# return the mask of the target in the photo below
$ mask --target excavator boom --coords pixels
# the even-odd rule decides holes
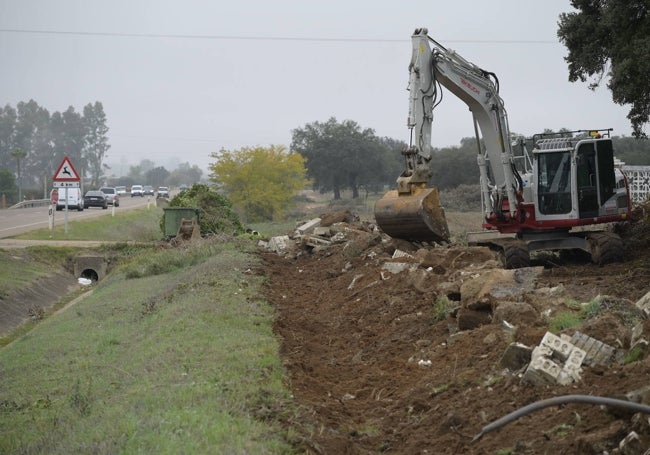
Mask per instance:
[[[428,41],[426,29],[417,29],[412,37],[412,55],[409,67],[409,109],[408,124],[414,143],[402,152],[407,166],[397,180],[397,190],[388,191],[375,205],[375,219],[380,228],[391,237],[417,241],[431,241],[440,243],[449,241],[449,232],[443,208],[440,204],[438,189],[427,187],[431,174],[430,164],[431,156],[431,133],[432,111],[436,97],[437,86],[434,80],[432,54]]]

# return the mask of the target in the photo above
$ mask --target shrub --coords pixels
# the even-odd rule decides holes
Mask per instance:
[[[237,215],[232,209],[232,202],[226,197],[211,189],[206,184],[195,184],[191,188],[176,195],[170,202],[169,207],[196,207],[200,209],[200,230],[202,235],[220,233],[226,233],[236,235],[244,232],[244,228]],[[164,233],[164,214],[160,224]]]

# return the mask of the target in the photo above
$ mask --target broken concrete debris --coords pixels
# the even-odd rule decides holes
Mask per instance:
[[[288,235],[279,236],[273,237],[269,240],[268,245],[268,249],[280,255],[285,253],[289,247],[290,240]]]
[[[598,340],[576,331],[572,336],[570,340],[573,345],[585,351],[585,358],[583,363],[588,366],[601,365],[608,366],[612,363],[616,351],[614,347],[608,345]]]
[[[322,219],[318,217],[310,220],[304,223],[296,228],[296,232],[297,236],[304,235],[309,232],[312,232],[315,228],[320,226],[321,220]]]
[[[580,380],[581,366],[586,355],[585,351],[577,347],[570,342],[550,332],[546,332],[540,344],[533,349],[531,357],[531,361],[523,375],[522,380],[537,385],[553,384],[558,383],[562,385],[567,385]]]
[[[650,317],[650,291],[644,295],[641,299],[636,302],[636,306],[643,311],[646,317]]]

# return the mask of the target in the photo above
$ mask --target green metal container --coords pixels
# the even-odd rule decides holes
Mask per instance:
[[[176,236],[181,225],[181,220],[184,219],[189,220],[194,219],[198,225],[200,222],[200,209],[193,207],[167,207],[163,209],[163,219],[164,233],[165,237],[172,237]]]

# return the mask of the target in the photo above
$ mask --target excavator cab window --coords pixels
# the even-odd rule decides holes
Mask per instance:
[[[577,169],[576,167],[579,214],[579,218],[589,218],[598,216],[600,207],[616,193],[616,179],[614,171],[612,142],[608,140],[594,142],[587,142],[579,145],[576,156]]]
[[[558,214],[565,214],[571,212],[571,163],[569,150],[562,152],[558,152],[542,153],[538,155],[538,193],[539,211],[543,214],[547,215]]]
[[[610,140],[600,140],[596,144],[598,171],[598,178],[600,197],[600,205],[602,205],[616,193],[616,180],[614,168],[614,155],[612,141]]]

